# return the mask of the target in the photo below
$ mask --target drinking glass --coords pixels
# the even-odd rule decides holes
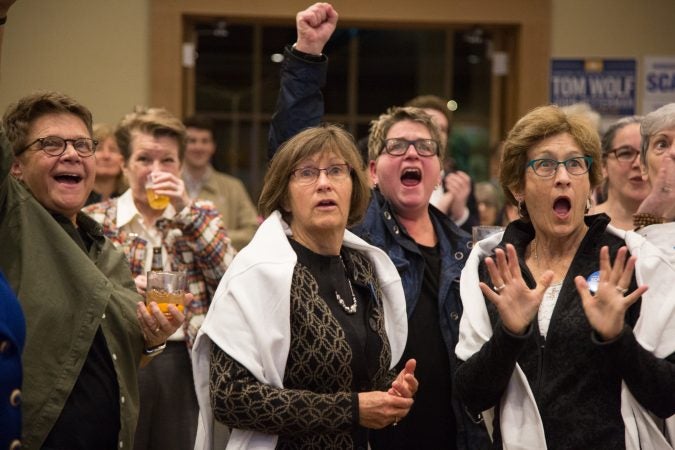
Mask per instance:
[[[168,308],[169,304],[173,304],[178,309],[182,312],[184,311],[184,304],[187,282],[185,272],[153,271],[147,272],[146,305],[153,301],[156,302],[160,310],[166,315],[170,315]]]
[[[167,195],[159,195],[155,192],[154,187],[154,173],[149,173],[146,179],[145,190],[146,188],[146,193],[150,207],[157,210],[164,210],[168,206],[170,199]]]

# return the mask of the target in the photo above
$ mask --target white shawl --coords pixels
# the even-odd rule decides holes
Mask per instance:
[[[675,351],[675,296],[670,285],[675,278],[675,271],[672,232],[667,245],[642,236],[634,232],[626,232],[609,226],[607,230],[624,239],[631,253],[638,257],[635,271],[638,284],[646,284],[650,288],[642,297],[640,316],[633,330],[637,340],[644,348],[662,359]],[[543,426],[532,391],[521,368],[517,365],[510,379],[500,405],[500,425],[504,450],[538,450],[547,449]],[[491,254],[494,247],[502,240],[503,232],[476,243],[461,274],[460,290],[464,309],[460,325],[460,334],[456,352],[457,356],[465,361],[478,351],[492,337],[492,329],[483,296],[478,284],[478,268],[480,261]],[[624,382],[622,388],[622,414],[626,428],[626,449],[631,450],[645,449],[662,450],[673,450],[649,413],[634,399]],[[665,423],[671,440],[675,439],[675,416],[671,416]],[[491,425],[493,410],[484,412],[486,424]],[[653,234],[663,236],[662,232]]]
[[[277,387],[283,387],[284,372],[290,344],[290,293],[292,277],[297,257],[287,240],[290,230],[277,211],[262,223],[250,244],[238,253],[219,285],[212,303],[196,339],[192,354],[194,379],[200,410],[199,423],[195,450],[210,450],[214,448],[213,435],[213,415],[209,395],[209,361],[212,342],[244,366],[261,382]],[[344,245],[366,255],[375,268],[382,289],[385,327],[392,354],[391,367],[393,368],[402,355],[407,337],[407,321],[405,301],[400,278],[394,265],[383,251],[368,244],[349,231],[345,231]],[[233,429],[226,449],[274,449],[278,436],[249,430]]]

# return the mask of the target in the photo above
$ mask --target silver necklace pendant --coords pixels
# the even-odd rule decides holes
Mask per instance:
[[[347,275],[346,267],[343,260],[340,254],[340,260],[342,264],[345,273],[345,277],[347,281],[351,294],[353,302],[352,306],[347,306],[343,299],[335,289],[335,293],[336,299],[338,303],[344,310],[348,314],[352,315],[356,313],[358,304],[357,299],[354,293],[351,281]]]
[[[357,313],[357,300],[354,293],[350,279],[347,279],[350,289],[353,301],[353,303],[351,306],[347,306],[345,302],[336,290],[335,295],[339,305],[343,308],[346,313],[351,315]]]

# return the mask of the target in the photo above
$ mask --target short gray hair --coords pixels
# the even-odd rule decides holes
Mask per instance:
[[[641,162],[647,168],[647,160],[646,155],[649,145],[651,137],[663,130],[675,127],[675,103],[669,103],[646,115],[643,118],[640,131],[641,135]]]

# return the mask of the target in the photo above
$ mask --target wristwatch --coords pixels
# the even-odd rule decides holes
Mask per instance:
[[[165,342],[161,344],[153,347],[145,348],[143,350],[143,354],[149,357],[154,357],[158,355],[163,352],[166,347],[166,342]]]

